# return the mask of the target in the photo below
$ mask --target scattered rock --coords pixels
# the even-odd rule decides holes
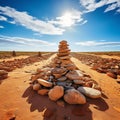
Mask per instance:
[[[116,83],[120,83],[120,79],[115,80],[118,82]]]
[[[64,95],[64,88],[61,86],[55,86],[51,89],[50,90],[48,94],[49,98],[54,101],[58,100],[60,98]]]
[[[79,87],[77,90],[87,96],[91,98],[97,98],[101,97],[101,92],[98,90],[92,88],[86,87]]]
[[[0,80],[4,79],[8,77],[8,72],[4,70],[0,70]]]
[[[9,112],[8,110],[4,117],[4,120],[15,120],[16,116],[13,110],[9,110]]]
[[[67,103],[72,104],[85,104],[86,102],[86,97],[85,99],[84,95],[81,94],[81,93],[74,89],[69,89],[71,90],[68,90],[65,92],[64,99]]]
[[[117,75],[111,72],[107,72],[107,74],[108,76],[113,78],[116,79],[117,79]]]

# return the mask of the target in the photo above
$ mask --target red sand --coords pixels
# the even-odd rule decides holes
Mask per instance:
[[[37,94],[37,93],[33,91],[29,84],[29,80],[31,76],[31,72],[34,72],[37,68],[46,64],[50,62],[51,59],[42,61],[26,67],[19,69],[17,69],[9,73],[9,77],[7,79],[3,80],[2,84],[0,86],[0,120],[8,120],[12,116],[16,116],[16,120],[119,120],[120,118],[120,84],[119,84],[113,79],[104,74],[102,74],[90,69],[91,68],[86,65],[82,64],[80,61],[75,58],[71,58],[75,65],[82,70],[83,70],[88,74],[95,80],[98,82],[101,87],[103,91],[103,96],[99,99],[87,99],[88,102],[84,105],[70,105],[66,104],[64,108],[59,106],[54,102],[49,100],[48,96],[41,96]],[[56,57],[55,56],[54,54],[51,58],[52,58]]]

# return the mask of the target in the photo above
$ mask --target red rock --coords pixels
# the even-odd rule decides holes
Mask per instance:
[[[107,74],[108,76],[113,78],[116,79],[117,79],[117,75],[111,72],[107,72]]]

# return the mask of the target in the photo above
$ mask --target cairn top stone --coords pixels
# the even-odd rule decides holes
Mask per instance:
[[[67,43],[67,41],[65,40],[63,40],[59,42],[61,43],[59,44],[63,43]]]

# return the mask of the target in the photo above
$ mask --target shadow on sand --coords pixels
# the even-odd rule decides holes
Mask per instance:
[[[44,111],[43,115],[44,119],[42,120],[93,120],[92,116],[92,112],[89,107],[91,104],[94,105],[94,109],[96,109],[100,111],[105,111],[109,108],[107,104],[104,100],[104,99],[101,98],[97,99],[91,99],[87,98],[87,103],[84,105],[72,105],[66,104],[65,107],[61,107],[56,104],[56,102],[51,101],[48,96],[43,96],[39,95],[34,91],[33,91],[31,86],[27,88],[22,96],[24,98],[25,98],[27,97],[27,101],[30,105],[31,103],[30,110],[32,112],[36,110],[40,111],[38,112],[42,112]]]

